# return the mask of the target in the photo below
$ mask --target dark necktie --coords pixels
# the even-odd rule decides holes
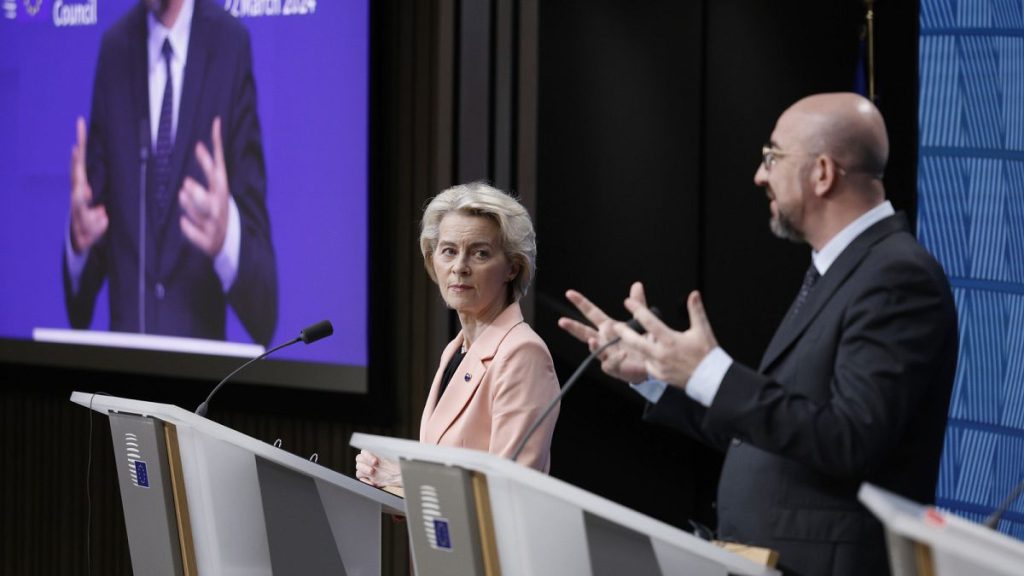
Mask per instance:
[[[165,39],[162,48],[162,54],[165,62],[166,76],[165,89],[163,95],[154,158],[153,183],[154,189],[151,195],[154,201],[154,209],[153,214],[156,225],[161,223],[169,208],[171,200],[169,176],[172,147],[173,81],[171,70],[171,60],[173,52],[169,39]]]
[[[800,290],[794,303],[790,314],[791,318],[795,318],[806,301],[811,290],[820,277],[818,270],[812,262],[805,274]]]

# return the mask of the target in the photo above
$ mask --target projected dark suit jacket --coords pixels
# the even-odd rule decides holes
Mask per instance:
[[[914,239],[902,213],[874,224],[851,243],[817,283],[795,320],[789,313],[771,340],[757,372],[734,362],[709,408],[704,408],[674,387],[656,404],[648,406],[647,418],[682,430],[727,452],[718,491],[719,536],[724,539],[773,548],[780,552],[780,562],[787,574],[888,574],[882,527],[856,500],[860,483],[870,482],[920,502],[933,502],[957,355],[957,322],[952,294],[942,268]]]
[[[174,198],[165,218],[147,225],[146,290],[146,333],[225,339],[226,307],[229,302],[254,341],[267,345],[273,336],[277,317],[277,274],[266,204],[266,174],[257,108],[248,30],[210,0],[196,0],[172,157],[170,189]],[[140,122],[149,127],[146,11],[141,1],[104,34],[96,71],[87,146],[87,172],[97,202],[105,203],[110,223],[104,238],[92,248],[76,294],[72,294],[66,264],[64,268],[65,298],[71,325],[76,328],[90,327],[96,298],[105,278],[109,279],[110,324],[113,331],[139,332],[138,310],[140,146],[150,147],[140,133]],[[182,236],[177,194],[187,174],[205,185],[206,180],[195,156],[196,143],[201,139],[212,153],[211,126],[214,117],[221,117],[223,143],[231,193],[241,218],[241,242],[237,277],[226,295],[209,258]]]

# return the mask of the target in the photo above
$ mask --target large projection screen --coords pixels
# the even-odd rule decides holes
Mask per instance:
[[[295,337],[303,327],[325,318],[333,321],[335,335],[314,345],[289,347],[238,378],[243,381],[356,393],[367,392],[368,338],[369,0],[194,0],[227,12],[247,29],[251,40],[257,109],[265,161],[266,205],[277,276],[277,325],[267,347]],[[72,327],[64,292],[64,262],[69,226],[71,152],[77,117],[89,118],[102,35],[139,3],[135,0],[0,0],[0,192],[7,216],[0,232],[0,360],[201,378],[218,378],[246,357],[263,351],[243,326],[231,304],[226,308],[226,337],[210,339],[161,334],[137,334],[138,330],[111,330],[111,308],[120,305],[110,299],[109,279],[98,295],[88,327]],[[228,82],[214,74],[205,83]]]

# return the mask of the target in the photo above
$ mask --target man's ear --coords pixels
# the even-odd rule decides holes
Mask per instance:
[[[811,173],[812,182],[814,193],[819,198],[827,195],[833,190],[838,173],[839,167],[831,157],[824,154],[819,154],[815,160]]]

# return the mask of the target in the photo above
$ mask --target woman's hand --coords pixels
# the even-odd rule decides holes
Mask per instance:
[[[363,449],[356,457],[356,478],[365,483],[380,488],[391,486],[402,487],[402,481],[400,469],[397,463],[387,459],[381,458]]]

